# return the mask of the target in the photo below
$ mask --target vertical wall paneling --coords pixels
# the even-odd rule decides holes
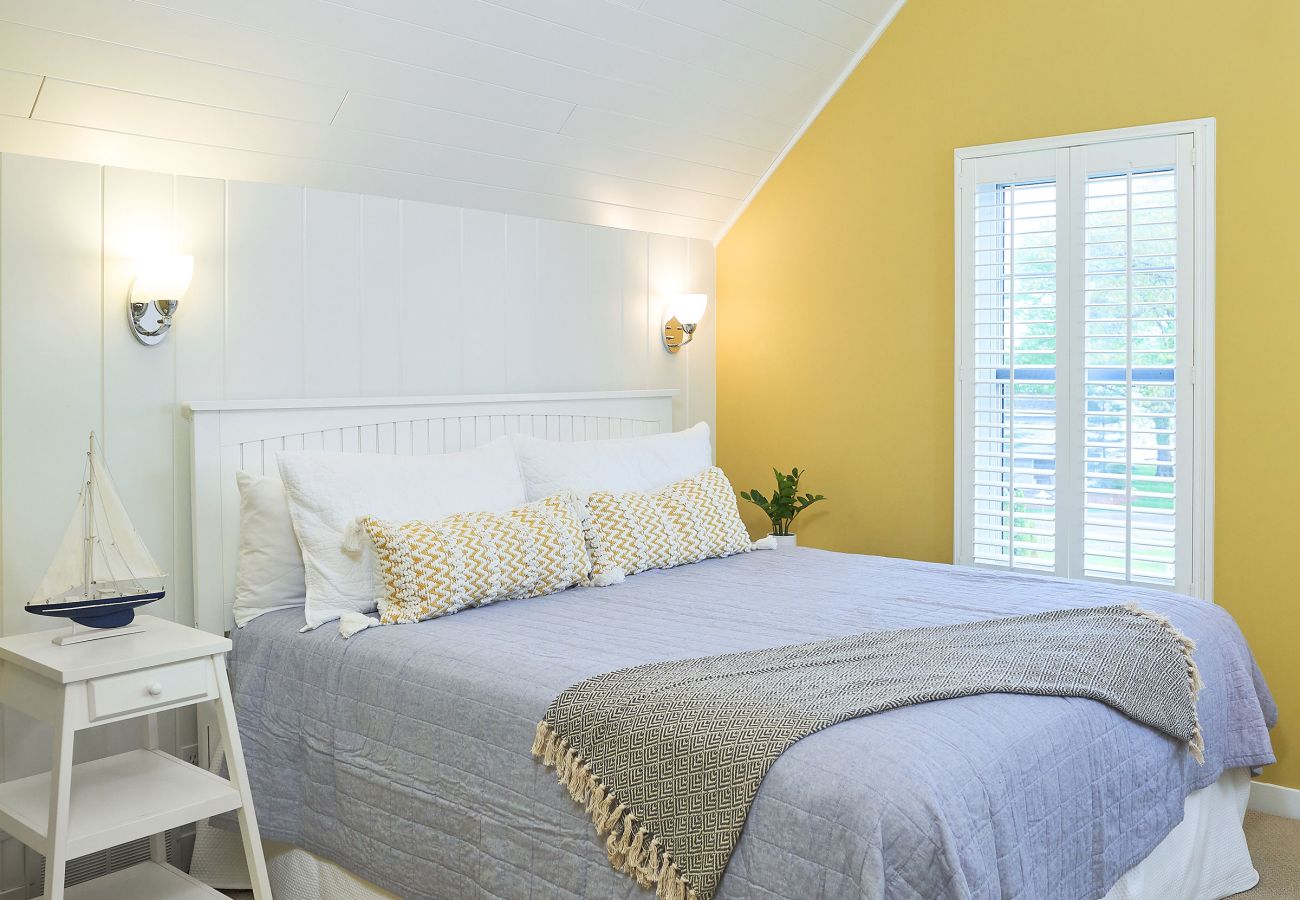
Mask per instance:
[[[704,319],[700,324],[695,337],[687,350],[689,369],[688,387],[686,394],[689,411],[689,419],[692,423],[701,421],[714,422],[716,407],[715,375],[716,365],[716,346],[715,257],[712,243],[693,238],[688,245],[687,287],[690,292],[708,294],[710,298]]]
[[[537,301],[537,276],[538,220],[517,216],[506,216],[506,317],[507,389],[511,392],[524,392],[528,385],[540,385],[543,371],[536,356],[537,337],[533,323]]]
[[[360,340],[361,396],[394,396],[400,392],[401,364],[399,336],[401,332],[401,218],[399,201],[388,198],[361,196]]]
[[[174,343],[167,339],[153,348],[138,344],[126,325],[126,306],[134,275],[134,259],[142,254],[175,252],[173,176],[116,168],[103,169],[103,380],[104,424],[101,439],[106,460],[134,525],[162,569],[173,574],[173,412],[176,403]],[[165,618],[173,617],[175,580],[169,576],[164,585],[168,595],[150,611]]]
[[[304,189],[289,186],[228,182],[227,191],[226,391],[231,399],[297,397],[304,395],[303,223]]]
[[[667,310],[675,295],[691,291],[688,267],[689,239],[663,235],[649,235],[648,240],[648,293],[645,337],[648,347],[649,364],[647,370],[651,377],[684,389],[688,380],[690,347],[677,355],[667,354],[662,345],[662,326]],[[680,423],[688,416],[688,401],[683,392],[675,401],[674,411],[676,420]]]
[[[172,416],[174,451],[174,564],[172,585],[177,621],[193,621],[192,572],[190,565],[190,427],[179,405],[187,400],[222,397],[224,392],[226,260],[225,253],[225,185],[221,180],[177,177],[175,187],[175,210],[174,229],[177,251],[195,256],[193,279],[178,314],[177,324],[165,342],[172,345],[175,363],[176,403]]]
[[[506,341],[506,215],[499,213],[464,209],[462,224],[463,246],[461,328],[463,353],[462,364],[463,388],[468,393],[505,392],[508,364]]]
[[[589,351],[586,355],[584,369],[579,375],[579,380],[592,378],[594,372],[628,374],[629,370],[620,364],[618,357],[622,335],[622,233],[614,229],[597,226],[586,226],[586,245],[585,304],[580,314],[585,327],[578,329],[577,339],[588,343]],[[618,387],[630,386],[620,381]]]
[[[626,231],[622,233],[622,284],[621,311],[622,331],[620,345],[622,358],[628,361],[630,372],[645,371],[655,349],[647,338],[649,316],[648,305],[649,301],[648,234]],[[640,387],[638,383],[629,387]],[[657,352],[663,352],[661,346]]]
[[[39,582],[71,518],[84,467],[87,432],[102,429],[101,373],[103,364],[101,294],[101,172],[97,166],[7,155],[0,166],[0,399],[0,433],[3,439],[0,482],[3,486],[3,622],[6,633],[30,630],[42,623],[21,609]],[[50,731],[17,712],[4,709],[4,775],[9,780],[48,769]]]
[[[4,624],[6,633],[30,630],[40,623],[21,608],[34,591],[72,515],[84,467],[87,432],[102,429],[101,372],[103,365],[101,291],[101,172],[97,166],[7,155],[0,170],[0,233],[5,243],[0,252],[0,356],[3,362],[3,394],[0,401],[4,453],[0,473],[3,480],[4,592]]]
[[[401,205],[401,330],[398,336],[401,350],[401,391],[405,394],[455,394],[461,391],[461,270],[461,210],[404,200]]]
[[[304,191],[302,264],[304,397],[334,397],[359,396],[361,387],[361,359],[358,349],[360,314],[361,232],[361,199],[358,195],[308,189]]]
[[[530,308],[534,339],[532,351],[538,358],[535,368],[540,370],[540,384],[547,390],[573,390],[581,388],[585,379],[591,379],[588,363],[593,349],[588,337],[590,324],[582,314],[586,305],[586,226],[569,223],[543,220],[538,222],[536,302]]]

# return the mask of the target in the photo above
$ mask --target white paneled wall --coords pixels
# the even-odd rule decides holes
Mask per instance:
[[[664,302],[672,292],[713,291],[713,250],[709,242],[315,189],[176,176],[5,154],[0,162],[0,552],[4,601],[0,622],[7,633],[46,624],[22,612],[73,510],[88,430],[97,430],[128,509],[154,555],[172,574],[157,614],[190,620],[188,429],[178,404],[197,399],[436,394],[670,387],[682,389],[677,426],[713,417],[713,330],[707,322],[688,351],[675,358],[662,350],[659,333]],[[170,337],[157,348],[138,346],[125,324],[133,254],[171,248],[195,255],[194,279]],[[46,766],[46,733],[6,713],[3,778],[12,778]],[[193,739],[186,722],[172,728],[176,746]]]
[[[409,395],[668,387],[682,388],[678,424],[712,417],[712,329],[707,325],[681,358],[665,354],[658,339],[663,306],[671,293],[713,289],[713,251],[706,241],[281,185],[226,182],[11,155],[0,159],[0,488],[3,492],[3,628],[9,632],[39,624],[21,611],[72,509],[86,431],[96,429],[135,521],[161,563],[175,572],[166,612],[187,615],[188,445],[179,403],[190,399]],[[133,254],[161,246],[196,255],[195,277],[170,338],[152,349],[137,345],[124,323]]]
[[[191,399],[410,395],[680,387],[679,424],[712,417],[712,330],[706,325],[681,358],[665,354],[658,339],[663,306],[672,292],[713,290],[713,251],[706,241],[297,187],[200,179],[5,154],[0,160],[0,483],[3,494],[3,627],[7,633],[41,624],[21,611],[70,515],[88,429],[96,429],[133,518],[159,561],[175,573],[163,613],[188,616],[188,443],[178,404]],[[140,347],[128,333],[125,310],[134,253],[160,247],[195,254],[195,277],[170,337],[156,348]]]

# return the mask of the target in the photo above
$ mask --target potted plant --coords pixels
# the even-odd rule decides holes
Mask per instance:
[[[742,491],[739,496],[759,507],[772,523],[770,536],[779,549],[796,546],[797,539],[790,529],[795,518],[810,506],[825,499],[823,495],[799,494],[799,484],[802,473],[796,467],[787,475],[773,468],[778,488],[770,498],[757,490]]]

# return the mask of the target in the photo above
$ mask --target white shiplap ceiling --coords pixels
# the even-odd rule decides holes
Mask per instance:
[[[249,180],[275,180],[705,238],[716,237],[892,16],[893,0],[0,0],[0,150]]]

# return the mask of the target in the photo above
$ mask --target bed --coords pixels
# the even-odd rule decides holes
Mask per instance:
[[[1133,601],[1161,613],[1198,642],[1197,660],[1207,685],[1198,704],[1207,742],[1204,767],[1169,739],[1092,700],[995,694],[918,705],[844,723],[800,741],[768,772],[718,897],[1114,898],[1168,896],[1170,872],[1196,882],[1186,896],[1219,898],[1255,883],[1239,825],[1248,770],[1273,762],[1267,731],[1277,712],[1236,625],[1219,606],[1166,593],[812,550],[758,552],[630,577],[623,584],[495,605],[418,625],[370,629],[345,642],[333,628],[300,635],[301,612],[269,612],[236,632],[232,661],[238,710],[263,836],[278,843],[281,872],[339,873],[355,897],[384,890],[409,898],[645,897],[633,881],[612,870],[585,814],[528,753],[536,723],[555,694],[586,677],[633,664],[814,640],[862,631],[959,622],[1050,609]],[[338,443],[364,448],[436,452],[428,417],[447,408],[425,403],[399,410],[365,403],[333,410],[318,438],[301,424],[321,420],[320,409],[198,410],[195,415],[196,569],[223,570],[223,554],[200,550],[202,527],[229,515],[224,477],[235,466],[262,466],[267,447]],[[496,406],[462,398],[454,409],[458,445],[516,427],[538,428],[559,439],[661,430],[672,420],[670,396],[517,397]],[[220,590],[199,593],[199,617],[221,628],[229,611]]]

